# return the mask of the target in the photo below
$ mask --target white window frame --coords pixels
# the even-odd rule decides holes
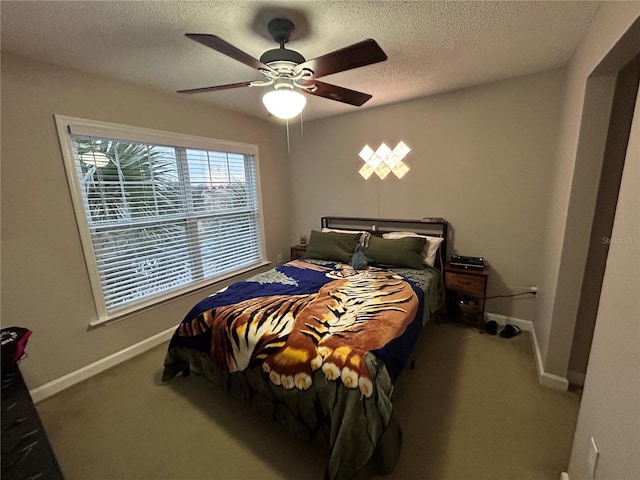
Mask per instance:
[[[89,322],[92,327],[113,321],[164,302],[168,300],[219,282],[269,264],[266,256],[258,151],[258,147],[255,145],[130,126],[59,115],[54,115],[71,195],[96,308],[97,319]],[[254,160],[255,168],[260,238],[259,243],[259,260],[249,265],[175,289],[156,295],[145,300],[121,307],[108,312],[104,296],[89,224],[85,208],[81,185],[78,178],[72,135],[83,135],[102,138],[201,150],[252,155]]]

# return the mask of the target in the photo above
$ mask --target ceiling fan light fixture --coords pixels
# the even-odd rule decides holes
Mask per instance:
[[[306,104],[306,99],[304,95],[296,91],[291,87],[278,85],[275,90],[267,92],[262,98],[264,104],[269,113],[281,119],[290,119],[300,114],[303,110]]]

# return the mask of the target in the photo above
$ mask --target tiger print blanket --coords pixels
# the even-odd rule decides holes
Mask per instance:
[[[168,348],[187,347],[206,353],[218,367],[231,373],[253,368],[261,369],[273,384],[288,389],[308,390],[312,385],[315,371],[320,370],[328,381],[340,381],[348,389],[358,389],[364,397],[371,397],[373,390],[372,378],[364,359],[368,351],[383,361],[393,382],[406,364],[420,332],[424,294],[412,281],[390,271],[372,268],[358,272],[347,265],[337,264],[320,265],[298,260],[281,266],[265,275],[258,275],[246,281],[236,283],[197,304],[180,324]]]

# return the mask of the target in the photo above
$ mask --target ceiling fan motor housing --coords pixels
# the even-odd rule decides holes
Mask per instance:
[[[295,30],[295,26],[290,20],[283,18],[275,18],[270,21],[267,26],[269,33],[272,37],[280,46],[280,48],[269,50],[263,53],[260,59],[261,62],[268,65],[271,62],[290,62],[296,64],[304,63],[306,60],[302,55],[295,51],[284,48],[284,44],[289,42],[291,32]]]
[[[271,36],[276,42],[282,46],[289,41],[291,32],[295,31],[295,25],[290,20],[283,18],[277,18],[270,20],[267,26],[268,31]]]
[[[307,60],[298,52],[281,47],[282,48],[272,49],[264,52],[260,58],[261,62],[267,65],[272,62],[283,62],[281,61],[290,62],[296,64],[304,63]]]

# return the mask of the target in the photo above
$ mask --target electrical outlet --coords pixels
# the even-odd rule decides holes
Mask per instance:
[[[278,264],[282,264],[283,262],[283,255],[282,253],[278,253],[277,256],[277,262]]]
[[[597,446],[593,437],[591,437],[590,447],[587,461],[588,463],[588,467],[591,477],[595,479],[595,474],[599,453]]]

